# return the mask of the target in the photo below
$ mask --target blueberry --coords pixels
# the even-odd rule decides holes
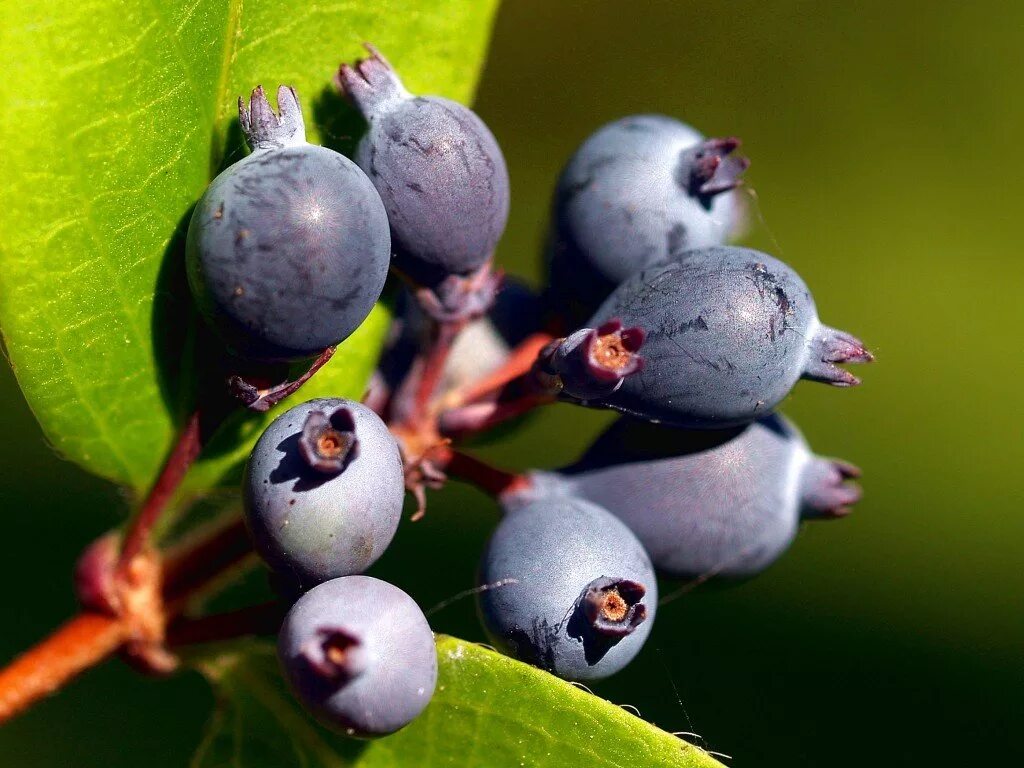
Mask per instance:
[[[381,556],[394,536],[401,515],[404,493],[404,476],[398,445],[380,418],[362,404],[342,399],[315,399],[293,407],[273,421],[255,445],[246,468],[243,485],[245,520],[257,551],[271,568],[305,587],[336,577],[362,572]]]
[[[845,481],[860,472],[848,463],[815,457],[793,424],[774,414],[745,427],[714,431],[670,430],[622,417],[605,432],[576,464],[559,471],[534,473],[524,498],[571,497],[598,502],[630,527],[648,551],[655,567],[669,575],[687,578],[736,578],[756,575],[776,560],[791,544],[801,519],[843,516],[860,497],[860,487]]]
[[[290,686],[299,701],[324,725],[354,737],[374,737],[393,733],[414,720],[429,703],[437,681],[437,659],[433,635],[421,610],[405,592],[381,580],[364,576],[349,576],[326,581],[300,597],[285,617],[278,639],[278,655]]]
[[[723,246],[685,252],[640,272],[616,288],[587,324],[596,327],[612,319],[646,331],[643,371],[624,380],[622,386],[601,401],[603,405],[649,420],[687,428],[723,428],[747,423],[772,411],[801,377],[840,386],[853,386],[860,381],[834,363],[870,361],[872,357],[858,339],[820,323],[812,296],[801,278],[789,267],[773,257],[751,249]]]
[[[479,608],[486,629],[495,644],[511,654],[566,679],[583,680],[603,678],[623,668],[639,652],[651,629],[657,605],[657,586],[650,561],[640,542],[622,523],[604,509],[588,501],[558,495],[523,504],[509,503],[506,515],[491,538],[483,558],[479,581],[487,588],[479,593]]]
[[[369,45],[371,56],[353,66],[342,65],[336,80],[341,89],[370,125],[358,146],[354,158],[379,191],[389,217],[397,266],[422,284],[433,284],[448,275],[468,275],[488,261],[504,230],[509,209],[509,181],[503,155],[490,130],[476,114],[461,104],[437,96],[414,96],[407,91],[391,65]]]
[[[273,112],[261,87],[254,90],[248,110],[239,99],[240,121],[253,153],[222,172],[212,183],[199,202],[190,221],[187,240],[188,279],[201,312],[235,352],[254,359],[275,361],[308,358],[344,340],[363,322],[381,293],[390,263],[390,238],[386,211],[373,185],[353,162],[331,150],[306,143],[302,116],[294,90],[283,86],[278,91],[279,116]]]
[[[674,119],[659,115],[636,115],[610,122],[588,137],[572,156],[562,172],[555,192],[547,256],[552,298],[557,303],[556,312],[575,326],[586,319],[617,285],[636,272],[669,255],[690,248],[722,244],[741,227],[744,209],[738,194],[732,192],[749,162],[732,154],[740,143],[734,139],[705,139],[698,131]]]

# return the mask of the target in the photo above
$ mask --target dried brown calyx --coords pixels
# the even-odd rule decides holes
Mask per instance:
[[[347,408],[341,407],[329,415],[319,410],[311,411],[305,420],[299,440],[299,448],[303,459],[309,466],[318,471],[330,474],[340,473],[355,456],[358,445],[355,430],[355,423],[352,414]]]
[[[362,642],[357,636],[345,629],[334,627],[321,627],[316,633],[313,639],[300,650],[301,657],[317,675],[327,681],[337,684],[347,682],[362,673],[366,669],[367,659]]]
[[[632,580],[604,577],[600,577],[589,584],[582,594],[580,604],[588,622],[592,629],[605,636],[618,638],[629,635],[646,619],[647,611],[642,601],[647,589],[641,584]]]

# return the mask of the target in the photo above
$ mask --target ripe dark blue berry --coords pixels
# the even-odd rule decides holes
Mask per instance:
[[[247,465],[243,484],[245,519],[257,551],[271,568],[305,588],[334,577],[362,572],[381,556],[391,541],[399,523],[404,495],[404,475],[397,443],[377,414],[359,403],[342,399],[315,399],[294,407],[277,418],[256,442]]]
[[[860,472],[847,463],[814,456],[793,424],[775,414],[743,428],[714,431],[669,430],[623,417],[604,433],[576,464],[557,472],[534,472],[528,497],[568,496],[597,502],[628,525],[642,542],[656,567],[669,575],[688,578],[749,577],[765,569],[779,557],[793,541],[800,520],[844,516],[860,497],[860,487],[846,481]]]
[[[488,544],[481,566],[480,583],[488,588],[479,594],[479,609],[491,641],[509,653],[572,681],[604,678],[624,667],[639,651],[651,630],[657,605],[657,585],[650,561],[642,546],[628,528],[600,506],[584,500],[557,495],[520,504],[513,498],[506,508],[507,513]]]
[[[286,615],[279,634],[278,653],[286,677],[297,699],[324,725],[354,737],[374,737],[393,733],[414,720],[430,702],[437,681],[437,659],[433,635],[421,610],[405,592],[385,582],[367,576],[348,576],[327,581],[301,596]]]
[[[368,131],[359,144],[354,158],[378,189],[389,216],[397,266],[422,283],[433,284],[448,275],[468,275],[488,261],[504,230],[509,208],[509,181],[503,155],[490,130],[474,112],[459,103],[436,96],[414,96],[407,91],[392,66],[369,45],[371,56],[353,66],[341,65],[336,82],[369,123]]]
[[[732,154],[740,143],[734,139],[705,139],[698,131],[674,119],[659,115],[637,115],[615,120],[596,131],[577,149],[562,172],[555,194],[548,257],[552,298],[557,302],[556,311],[575,325],[585,321],[615,287],[635,273],[661,259],[687,249],[724,244],[740,227],[744,208],[734,189],[749,162]]]
[[[344,340],[361,324],[380,296],[390,263],[390,237],[386,211],[373,185],[353,162],[332,150],[306,143],[302,116],[294,90],[283,86],[278,90],[279,115],[274,113],[261,87],[254,90],[248,110],[239,99],[240,121],[253,153],[222,172],[212,183],[194,210],[187,235],[187,260],[190,285],[202,313],[236,353],[258,360],[291,360],[310,357]]]
[[[835,363],[864,362],[873,359],[862,343],[854,337],[822,324],[807,285],[790,267],[775,258],[752,249],[724,246],[685,252],[634,275],[614,291],[587,324],[595,327],[613,319],[645,331],[643,371],[624,380],[623,385],[602,401],[603,405],[652,421],[688,428],[723,428],[747,423],[772,411],[801,377],[840,386],[853,386],[860,381]]]

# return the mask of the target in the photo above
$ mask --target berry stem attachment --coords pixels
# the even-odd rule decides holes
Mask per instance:
[[[507,401],[499,402],[479,402],[444,411],[439,418],[439,427],[442,434],[454,438],[461,437],[489,430],[507,421],[523,415],[538,407],[555,402],[557,398],[552,394],[542,392],[526,394]]]
[[[539,354],[556,338],[548,333],[535,333],[525,339],[510,352],[508,358],[502,366],[486,376],[452,393],[444,400],[445,408],[453,408],[486,399],[497,397],[506,386],[529,373],[536,362]]]
[[[202,446],[200,415],[198,411],[190,416],[156,481],[126,532],[115,572],[117,577],[122,580],[127,576],[132,563],[148,544],[152,530],[174,495],[192,464],[198,456]]]
[[[271,601],[223,613],[195,618],[182,618],[171,624],[168,630],[168,645],[176,647],[181,646],[226,641],[248,636],[272,635],[278,630],[287,608],[280,601]]]
[[[228,386],[230,391],[247,409],[257,412],[266,412],[286,398],[296,392],[307,382],[325,365],[331,360],[337,347],[328,347],[314,359],[307,370],[294,380],[263,389],[258,388],[241,377],[236,375],[228,378]]]
[[[529,479],[524,475],[500,469],[467,454],[452,449],[447,466],[447,470],[452,476],[470,482],[491,496],[497,499],[508,493],[523,489],[529,485]]]
[[[20,713],[37,701],[59,689],[82,672],[115,653],[129,637],[129,627],[117,618],[95,613],[83,613],[69,621],[47,638],[20,656],[0,672],[0,725]]]

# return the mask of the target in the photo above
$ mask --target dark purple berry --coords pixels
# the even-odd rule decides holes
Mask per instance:
[[[749,162],[733,153],[740,143],[734,139],[706,139],[698,132],[673,118],[657,115],[637,115],[619,119],[600,128],[578,148],[562,172],[554,199],[548,258],[553,310],[574,326],[585,321],[615,287],[635,273],[668,256],[686,249],[724,244],[741,226],[744,210],[740,198],[732,191]]]
[[[623,668],[639,652],[651,629],[657,605],[657,586],[651,563],[644,549],[627,527],[598,505],[587,501],[558,495],[520,504],[514,497],[506,507],[507,513],[489,542],[482,561],[479,582],[487,588],[479,594],[479,609],[488,633],[494,643],[513,656],[539,666],[565,679],[584,680],[603,678]]]
[[[791,268],[775,258],[752,249],[724,246],[686,252],[639,272],[616,289],[587,324],[595,327],[614,319],[646,331],[643,371],[625,379],[616,391],[600,401],[605,406],[652,421],[688,428],[723,428],[747,423],[772,411],[801,377],[843,387],[858,384],[859,380],[835,364],[869,361],[873,358],[858,339],[822,324],[807,286]]]
[[[261,87],[254,90],[248,110],[239,99],[239,116],[252,153],[226,170],[213,181],[193,212],[186,241],[189,283],[202,313],[236,353],[258,360],[291,360],[310,357],[344,340],[363,322],[381,293],[390,263],[390,238],[386,212],[374,187],[354,162],[331,150],[306,143],[302,116],[294,90],[283,86],[278,90],[279,115],[274,113]]]
[[[283,413],[268,427],[254,447],[248,463],[243,484],[246,522],[256,549],[271,568],[305,588],[331,578],[362,572],[384,553],[399,523],[404,496],[404,476],[398,445],[379,416],[361,404],[342,399],[318,399],[305,402]]]
[[[509,209],[509,180],[502,153],[489,129],[474,112],[461,104],[436,96],[414,96],[407,91],[391,65],[372,46],[366,46],[372,55],[353,66],[342,65],[337,76],[338,85],[369,123],[368,131],[359,144],[354,158],[374,183],[388,211],[397,266],[421,283],[433,285],[449,275],[467,275],[476,271],[490,258],[504,230]]]
[[[432,697],[437,679],[437,659],[433,635],[421,610],[405,592],[383,581],[365,576],[348,576],[324,582],[299,598],[285,617],[278,639],[278,652],[285,676],[298,700],[324,725],[348,735],[365,738],[391,734],[418,717]]]
[[[599,438],[577,464],[556,472],[539,472],[531,474],[532,488],[522,492],[519,499],[582,498],[600,504],[628,525],[644,545],[656,568],[669,575],[687,578],[750,577],[771,565],[791,544],[801,519],[837,517],[847,514],[860,497],[860,488],[847,480],[860,474],[851,464],[814,456],[794,425],[776,414],[739,429],[712,431],[669,430],[623,417]]]

